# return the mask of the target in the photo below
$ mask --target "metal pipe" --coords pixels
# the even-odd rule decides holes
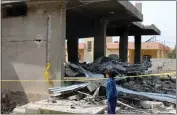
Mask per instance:
[[[50,37],[51,25],[51,17],[52,16],[48,15],[47,20],[47,30],[46,34],[47,32],[46,41],[46,64],[49,63],[49,41]]]

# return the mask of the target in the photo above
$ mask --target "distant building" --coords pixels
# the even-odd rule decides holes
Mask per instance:
[[[152,57],[153,58],[167,58],[168,51],[169,53],[171,49],[167,46],[161,43],[157,42],[142,42],[142,57],[146,55],[148,55]],[[93,50],[94,44],[93,44],[94,39],[92,38],[85,38],[83,43],[79,43],[78,50],[81,63],[82,62],[86,61],[87,62],[93,62],[93,56],[94,52]],[[107,37],[107,49],[106,54],[107,56],[111,54],[119,54],[119,43],[112,42],[112,37]],[[129,42],[128,45],[128,62],[130,63],[134,63],[134,44],[133,42]],[[66,51],[66,61],[67,59],[67,50]],[[67,46],[65,47],[67,48]]]

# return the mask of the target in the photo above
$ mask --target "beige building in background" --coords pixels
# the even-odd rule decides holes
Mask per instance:
[[[167,58],[168,54],[168,53],[171,49],[167,46],[161,43],[157,42],[143,42],[141,48],[142,46],[142,57],[146,55],[148,55],[152,57],[152,58],[156,58],[158,59],[163,58]],[[94,39],[92,38],[84,38],[83,41],[84,41],[83,43],[79,43],[78,48],[80,50],[78,50],[81,63],[82,62],[93,62],[94,48]],[[106,43],[107,41],[107,47],[106,54],[107,56],[111,54],[118,54],[119,56],[119,43],[113,43],[112,38],[112,37],[107,37]],[[128,45],[128,62],[130,63],[134,63],[134,44],[133,42],[129,42]],[[91,50],[87,50],[89,49],[89,41],[91,44]],[[67,50],[66,51],[66,62],[68,59]],[[67,45],[66,44],[66,49],[67,49]]]

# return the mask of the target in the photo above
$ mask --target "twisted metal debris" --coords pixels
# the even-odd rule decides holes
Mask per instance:
[[[151,61],[145,61],[144,59],[142,64],[130,64],[126,62],[121,62],[121,61],[118,56],[119,55],[111,55],[108,57],[101,57],[96,60],[92,63],[85,63],[87,62],[74,64],[73,63],[69,63],[66,67],[65,75],[68,76],[72,77],[77,76],[83,76],[88,77],[89,75],[87,74],[91,73],[90,77],[95,76],[94,74],[104,74],[105,70],[107,69],[111,70],[113,75],[123,76],[128,75],[140,75],[149,74],[148,68],[150,68],[152,66]]]

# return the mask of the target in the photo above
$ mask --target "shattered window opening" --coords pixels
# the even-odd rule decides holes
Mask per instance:
[[[8,4],[2,6],[2,10],[1,14],[2,12],[2,17],[5,18],[10,17],[25,16],[27,15],[27,7],[26,3],[22,2],[18,3]]]

